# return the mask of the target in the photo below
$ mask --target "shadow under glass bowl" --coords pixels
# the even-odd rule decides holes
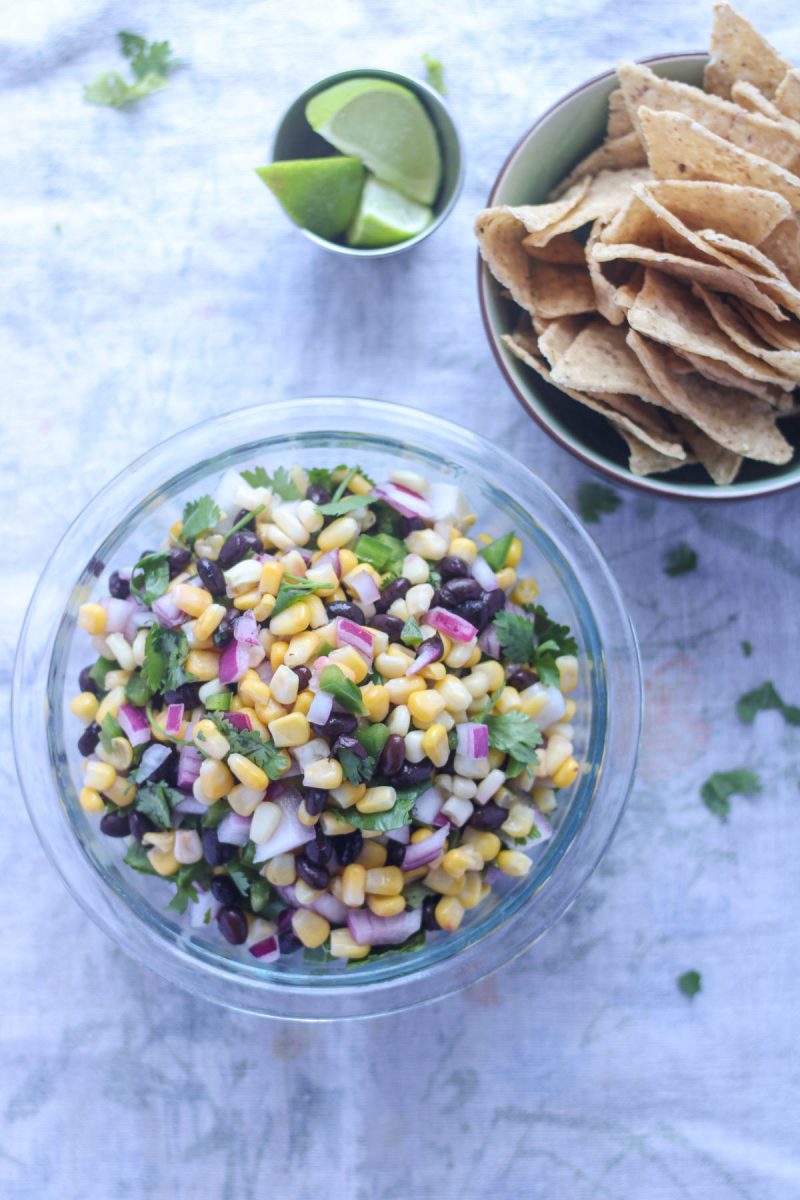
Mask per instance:
[[[746,498],[782,491],[800,484],[800,454],[783,467],[745,459],[736,482],[726,486],[714,485],[701,465],[691,465],[662,476],[638,477],[627,468],[627,446],[603,417],[566,396],[509,352],[500,340],[503,334],[512,333],[521,309],[501,295],[502,289],[478,256],[478,293],[484,328],[498,366],[524,409],[556,442],[588,466],[615,481],[653,493],[688,499],[727,500]],[[541,203],[576,163],[604,140],[610,92],[619,84],[614,70],[594,78],[565,96],[542,115],[517,143],[499,171],[486,205],[520,205]],[[668,54],[642,60],[658,75],[701,87],[707,53]],[[780,428],[790,442],[800,451],[800,415],[781,422]]]
[[[442,179],[433,207],[433,219],[430,225],[414,236],[394,245],[383,247],[361,248],[324,238],[300,226],[294,226],[308,238],[331,252],[361,258],[380,258],[408,251],[433,234],[447,219],[456,203],[462,188],[464,176],[463,149],[457,128],[447,105],[439,93],[427,84],[410,76],[385,70],[364,68],[344,71],[327,77],[305,90],[288,108],[279,122],[272,149],[272,161],[325,157],[339,154],[334,147],[311,128],[305,116],[306,104],[316,95],[330,87],[351,79],[368,77],[397,84],[413,92],[425,109],[435,129],[442,160]]]
[[[193,993],[226,1006],[263,1015],[309,1020],[372,1016],[411,1007],[462,988],[513,958],[541,936],[572,903],[610,842],[632,784],[641,723],[641,678],[635,637],[615,581],[596,546],[561,500],[519,462],[478,436],[418,410],[356,398],[324,397],[276,403],[233,412],[184,431],[144,455],[108,484],[71,526],[42,573],[23,627],[15,668],[13,724],[18,768],[28,809],[43,846],[74,896],[94,921],[134,958]],[[80,669],[94,658],[88,637],[75,623],[79,604],[105,594],[111,569],[135,561],[145,546],[158,545],[188,498],[213,491],[223,472],[231,466],[338,465],[345,458],[379,479],[401,464],[462,487],[478,516],[478,528],[497,536],[515,527],[525,547],[521,570],[536,577],[543,602],[557,620],[570,624],[579,644],[580,669],[574,742],[585,771],[570,791],[561,793],[554,837],[535,853],[534,867],[525,879],[504,881],[484,904],[470,911],[456,934],[434,933],[419,953],[386,955],[357,967],[306,961],[297,955],[263,966],[242,948],[228,945],[214,928],[189,928],[163,906],[173,890],[164,881],[136,874],[120,862],[125,846],[98,833],[98,819],[83,812],[78,802],[81,758],[75,747],[81,728],[68,707]]]

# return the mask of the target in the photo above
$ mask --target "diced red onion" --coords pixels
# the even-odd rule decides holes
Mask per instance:
[[[249,838],[251,819],[243,817],[236,813],[232,812],[224,817],[217,828],[217,837],[220,842],[241,847],[245,846]]]
[[[387,838],[400,844],[407,845],[410,840],[411,827],[407,824],[395,829],[386,831]]]
[[[468,621],[442,608],[437,607],[429,611],[425,619],[427,623],[454,640],[460,642],[468,642],[474,639],[478,633],[478,629]]]
[[[421,908],[406,910],[394,916],[386,917],[375,916],[368,908],[348,910],[347,923],[350,934],[359,945],[384,945],[401,944],[421,929],[422,913]]]
[[[438,634],[428,638],[419,646],[415,660],[405,672],[406,676],[414,676],[418,674],[431,664],[441,659],[444,653],[444,646]]]
[[[106,613],[106,623],[104,631],[104,635],[115,633],[124,632],[127,624],[136,609],[136,601],[132,599],[121,599],[113,597],[105,597],[100,602]]]
[[[275,673],[268,659],[265,658],[255,669],[260,679],[265,683],[270,684]]]
[[[219,666],[219,678],[221,683],[226,684],[238,682],[250,667],[250,647],[244,643],[238,641],[234,638],[225,647],[220,657]]]
[[[492,622],[481,633],[478,639],[479,644],[484,653],[490,657],[499,660],[502,656],[502,648],[496,631]]]
[[[191,927],[202,927],[213,922],[222,905],[211,895],[210,891],[204,890],[195,884],[195,889],[197,893],[197,900],[189,900],[189,914]],[[208,919],[206,913],[210,913]]]
[[[470,507],[461,489],[455,485],[442,482],[432,482],[426,495],[431,508],[433,520],[449,519],[451,521],[460,521],[470,513]]]
[[[433,821],[434,826],[441,827],[445,826],[449,828],[452,823],[446,814],[441,810],[437,814]]]
[[[188,815],[204,815],[208,810],[208,806],[204,805],[198,801],[192,796],[188,795],[176,805],[173,810],[173,814]]]
[[[184,709],[184,704],[178,703],[168,705],[164,727],[165,733],[171,736],[176,737],[180,736],[180,732],[183,719]]]
[[[457,740],[457,752],[468,758],[476,760],[488,757],[489,746],[488,725],[470,722],[464,722],[456,726]]]
[[[278,894],[285,904],[293,908],[297,908],[301,907],[300,902],[297,897],[294,885],[281,885],[276,888]]]
[[[271,786],[267,793],[267,799],[278,804],[282,809],[283,817],[272,836],[265,842],[258,845],[254,855],[254,862],[262,862],[306,844],[315,838],[314,828],[303,825],[296,814],[303,797],[293,788],[280,782]]]
[[[154,614],[147,608],[137,602],[134,609],[129,617],[123,632],[127,640],[132,644],[140,629],[153,625],[156,619]]]
[[[162,627],[170,630],[180,627],[187,619],[186,614],[180,610],[170,595],[166,594],[153,601],[152,610]]]
[[[321,567],[325,565],[330,565],[338,579],[341,579],[341,570],[339,549],[337,548],[323,554],[316,560],[315,567]]]
[[[117,720],[123,732],[133,747],[143,745],[151,740],[151,728],[145,712],[128,704],[122,704],[119,709]]]
[[[143,782],[147,779],[161,766],[171,753],[171,748],[161,743],[154,742],[145,750],[136,773],[137,784]]]
[[[371,663],[373,657],[374,645],[373,636],[368,629],[347,618],[339,617],[336,621],[336,627],[337,639],[339,646],[348,645],[353,647],[357,650]]]
[[[361,604],[372,604],[380,599],[380,589],[370,573],[363,568],[350,573],[347,578],[347,582],[355,593]]]
[[[177,776],[177,785],[180,790],[192,791],[195,780],[199,777],[202,760],[202,756],[197,748],[192,745],[185,745],[180,747]]]
[[[280,953],[278,940],[275,935],[271,935],[248,947],[251,955],[263,962],[267,963],[275,961],[280,957]]]
[[[419,516],[425,520],[431,520],[433,516],[429,502],[422,496],[401,485],[387,482],[374,487],[373,493],[403,515],[409,517]]]
[[[329,892],[324,892],[310,904],[310,908],[330,922],[334,926],[346,925],[348,912],[347,908],[342,902]]]
[[[224,714],[226,720],[236,728],[241,731],[249,731],[253,728],[250,716],[246,713],[240,711],[236,712],[228,712]]]
[[[490,591],[500,588],[495,573],[487,561],[479,554],[473,563],[471,569],[473,578],[479,583],[483,590]]]
[[[444,798],[438,787],[432,786],[418,796],[414,803],[412,812],[415,818],[422,824],[432,824],[442,805]]]
[[[247,610],[235,621],[233,629],[235,639],[240,642],[250,645],[260,645],[258,633],[258,626],[252,611]]]
[[[331,714],[333,706],[333,694],[319,690],[314,697],[307,713],[307,718],[310,723],[320,725],[325,725]]]
[[[402,864],[403,871],[410,871],[428,864],[437,858],[445,845],[449,830],[449,822],[444,826],[440,828],[421,841],[410,843],[405,852]]]

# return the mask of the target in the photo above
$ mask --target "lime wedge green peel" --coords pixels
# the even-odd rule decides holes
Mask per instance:
[[[378,179],[419,204],[430,205],[435,200],[441,181],[441,158],[435,130],[422,104],[408,88],[367,76],[336,84],[313,97],[306,106],[306,117],[313,129],[345,155],[351,155],[361,160]]]
[[[364,169],[358,158],[334,156],[323,158],[277,162],[257,169],[257,173],[277,198],[291,219],[297,224],[326,239],[335,238],[345,231],[356,215],[364,179]]]
[[[411,200],[393,188],[368,175],[362,194],[358,211],[347,233],[347,242],[354,247],[379,247],[393,245],[415,236],[429,225],[433,216],[431,208]]]

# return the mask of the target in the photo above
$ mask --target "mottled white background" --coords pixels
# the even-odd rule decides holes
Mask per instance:
[[[459,997],[411,1014],[357,1026],[290,1026],[234,1015],[192,1000],[132,963],[85,920],[41,852],[25,814],[4,738],[0,828],[0,956],[4,977],[0,1046],[0,1195],[5,1200],[131,1200],[210,1196],[217,1200],[420,1200],[491,1195],[499,1200],[794,1200],[798,1196],[800,735],[771,713],[741,727],[732,707],[739,693],[769,678],[797,702],[798,494],[737,506],[683,505],[624,494],[622,507],[595,530],[622,584],[642,642],[649,706],[639,781],[614,847],[570,915],[527,957]],[[1,328],[2,727],[17,629],[44,557],[89,497],[136,454],[189,423],[231,407],[304,393],[356,393],[433,408],[511,447],[571,501],[586,473],[525,418],[494,368],[478,318],[471,224],[510,145],[550,101],[618,58],[706,45],[709,10],[696,0],[514,2],[186,0],[8,0],[0,9],[0,275],[5,302]],[[410,256],[361,264],[324,254],[290,228],[255,176],[280,112],[304,86],[337,69],[364,65],[415,71],[423,51],[441,54],[468,158],[466,191],[447,226]],[[170,40],[192,65],[132,112],[87,107],[80,89],[97,71],[118,66],[114,34],[123,28]],[[744,765],[760,771],[766,788],[758,800],[736,800],[726,825],[702,807],[698,786],[711,771]],[[766,0],[747,9],[800,62],[800,15],[787,0]],[[675,581],[660,570],[665,549],[684,538],[699,550],[700,570]],[[676,990],[675,976],[692,966],[703,971],[703,992],[691,1003]]]

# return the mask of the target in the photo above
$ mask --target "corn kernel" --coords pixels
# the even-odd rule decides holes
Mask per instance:
[[[386,679],[390,679],[404,677],[409,667],[412,663],[412,658],[404,653],[393,653],[385,652],[377,655],[374,661],[375,669]]]
[[[227,766],[236,778],[247,788],[253,791],[264,791],[269,783],[269,778],[264,771],[244,755],[237,753],[231,753],[227,760]]]
[[[577,711],[577,706],[575,701],[571,699],[565,701],[565,709],[563,719],[566,723],[572,721]]]
[[[459,899],[454,896],[443,896],[436,905],[434,912],[438,924],[441,928],[452,931],[458,928],[462,922],[465,910]]]
[[[227,796],[227,801],[233,811],[243,817],[250,817],[265,797],[266,793],[265,789],[252,789],[243,784],[238,784],[231,788]]]
[[[356,861],[362,866],[368,869],[373,869],[385,866],[388,855],[386,847],[379,843],[371,841],[365,841]]]
[[[276,560],[272,560],[263,564],[261,568],[261,573],[259,581],[259,589],[262,593],[266,593],[275,596],[277,595],[285,568],[284,564]]]
[[[294,705],[294,711],[301,714],[307,715],[314,700],[314,693],[307,689],[298,696]]]
[[[386,686],[374,684],[368,684],[361,689],[361,694],[367,715],[372,722],[382,722],[388,714],[390,702],[389,695]]]
[[[79,802],[84,811],[91,813],[101,813],[105,811],[105,804],[99,792],[94,787],[83,787],[79,793]]]
[[[208,758],[203,761],[200,767],[199,776],[203,793],[210,802],[215,802],[227,794],[234,785],[233,776],[224,763],[213,758]]]
[[[470,665],[473,655],[478,654],[475,661],[479,661],[482,652],[477,641],[463,643],[454,642],[449,651],[444,655],[443,662],[448,668],[457,669]]]
[[[435,689],[443,699],[447,710],[452,713],[459,713],[466,710],[474,697],[468,688],[462,680],[452,675],[447,675],[436,684]]]
[[[448,541],[433,529],[427,528],[420,530],[415,530],[408,535],[405,540],[409,552],[417,554],[429,561],[438,561],[447,555],[449,551]]]
[[[457,896],[461,887],[461,878],[456,878],[445,872],[441,866],[433,866],[428,869],[423,881],[426,886],[440,895]]]
[[[363,959],[371,952],[371,946],[358,944],[346,928],[338,928],[331,931],[330,939],[330,951],[333,956],[351,959]]]
[[[190,650],[185,663],[185,670],[204,682],[212,680],[218,677],[220,656],[218,652],[211,650]]]
[[[364,657],[354,647],[346,646],[330,651],[329,660],[345,670],[348,668],[354,682],[359,685],[365,680],[369,673],[369,667]]]
[[[157,874],[161,876],[168,877],[176,874],[180,868],[180,864],[175,856],[174,851],[163,851],[155,846],[149,850],[147,855],[150,865]]]
[[[392,705],[405,705],[408,699],[414,692],[427,690],[425,681],[417,677],[400,677],[387,680],[385,687]]]
[[[106,716],[111,715],[116,719],[118,715],[120,706],[125,702],[125,692],[123,686],[118,686],[111,689],[99,705],[95,717],[96,723],[101,725]]]
[[[208,757],[219,760],[224,759],[229,752],[230,745],[227,739],[210,720],[201,720],[195,725],[193,733],[193,741],[199,750]]]
[[[514,802],[508,810],[508,816],[501,827],[504,833],[513,838],[526,838],[530,833],[534,823],[534,814],[528,806],[519,802]]]
[[[577,658],[573,655],[565,655],[556,658],[555,664],[559,672],[560,680],[560,689],[562,693],[566,694],[572,691],[577,687],[578,681],[578,667]]]
[[[458,899],[464,909],[470,909],[477,906],[482,898],[483,879],[479,871],[467,871],[462,879]]]
[[[526,855],[520,851],[514,850],[504,850],[497,857],[496,864],[504,874],[514,877],[522,877],[528,874],[532,866],[532,860]]]
[[[369,787],[362,799],[358,801],[356,806],[360,812],[366,814],[383,812],[391,810],[394,806],[397,796],[395,788],[389,786]]]
[[[522,605],[530,603],[536,599],[540,593],[537,583],[532,577],[519,579],[513,589],[510,595],[512,602],[518,605]]]
[[[505,679],[504,669],[500,663],[494,660],[488,660],[479,664],[473,669],[473,673],[477,673],[482,674],[486,677],[489,691],[494,692],[504,685]]]
[[[263,870],[264,877],[275,887],[289,886],[296,881],[296,865],[295,856],[290,853],[282,853],[274,857],[267,862]]]
[[[303,784],[307,787],[316,787],[325,790],[331,790],[339,787],[344,779],[341,765],[336,758],[329,757],[320,759],[311,763],[304,769]]]
[[[330,934],[330,924],[325,918],[308,908],[303,908],[295,911],[292,917],[292,930],[305,947],[312,949],[320,947]]]
[[[126,807],[133,803],[136,797],[137,792],[137,788],[132,780],[118,775],[114,783],[107,789],[105,794],[113,803],[119,807]]]
[[[340,786],[330,792],[331,796],[341,808],[345,809],[351,807],[364,797],[366,793],[367,787],[365,783],[354,785],[348,782],[344,782]]]
[[[428,681],[439,682],[445,678],[447,672],[445,664],[441,662],[430,663],[420,672],[420,678]]]
[[[450,550],[450,554],[459,558],[466,563],[471,564],[475,561],[478,551],[476,543],[472,539],[464,537],[455,537],[451,539]]]
[[[402,892],[404,884],[403,874],[399,867],[393,866],[381,866],[367,869],[365,891],[369,894],[384,896],[398,896]]]
[[[569,787],[574,782],[580,771],[580,765],[574,757],[569,757],[552,776],[554,786],[559,789]]]
[[[288,649],[288,642],[281,640],[273,642],[269,652],[270,664],[273,671],[276,671],[283,663],[285,655]]]
[[[184,584],[180,584],[172,589],[171,596],[177,607],[190,616],[198,617],[214,602],[211,594],[205,589]]]
[[[446,873],[454,878],[461,878],[467,870],[480,871],[484,864],[483,859],[476,847],[469,844],[463,844],[445,853],[441,866]]]
[[[272,721],[286,715],[286,709],[271,697],[269,702],[263,705],[259,704],[254,707],[258,718],[264,728]]]
[[[572,756],[573,746],[570,740],[558,734],[553,734],[548,739],[543,752],[540,756],[546,775],[554,777],[560,767]]]
[[[367,872],[364,866],[359,863],[352,863],[345,867],[342,873],[342,902],[349,907],[362,907],[365,900],[365,891]]]
[[[305,800],[302,799],[297,809],[297,817],[301,824],[308,828],[315,826],[319,821],[320,817],[319,813],[313,814],[309,812],[306,806]]]
[[[106,628],[107,618],[106,610],[100,604],[92,603],[84,603],[79,607],[77,622],[79,626],[91,635],[101,635]]]
[[[380,895],[368,894],[366,902],[370,910],[377,916],[385,917],[397,915],[405,910],[406,904],[404,897],[401,895]]]
[[[412,693],[408,700],[408,707],[415,725],[419,727],[426,727],[432,724],[445,708],[445,702],[442,696],[431,688],[423,692]]]
[[[332,837],[338,836],[354,832],[355,827],[349,823],[342,817],[327,809],[321,814],[319,823],[324,833]]]
[[[428,727],[423,734],[421,741],[421,746],[424,754],[433,762],[434,766],[440,768],[444,766],[448,759],[450,754],[447,731],[442,723],[436,722]]]
[[[286,638],[302,632],[308,628],[310,621],[310,613],[306,601],[299,601],[271,619],[269,628],[271,633],[280,638]]]
[[[496,574],[497,583],[499,587],[505,591],[514,586],[517,579],[517,575],[514,569],[509,567],[505,567]]]
[[[297,674],[284,662],[276,671],[271,681],[269,690],[273,699],[283,705],[292,705],[296,699],[299,688],[299,679]]]
[[[473,846],[478,852],[485,863],[494,860],[502,848],[502,843],[498,835],[489,831],[482,831],[469,827],[463,833],[462,846]]]
[[[104,792],[113,785],[117,777],[116,769],[112,765],[95,760],[90,760],[85,764],[84,777],[84,783],[86,787],[95,789],[100,792]]]
[[[359,528],[358,524],[354,518],[345,516],[335,520],[319,533],[317,541],[319,549],[325,552],[338,548],[346,547],[349,542],[357,535]],[[342,571],[346,573],[343,565],[340,557],[340,564]]]
[[[319,635],[312,631],[307,631],[292,637],[284,658],[284,665],[291,668],[303,665],[316,655],[321,643]]]
[[[226,613],[226,608],[222,604],[212,603],[201,614],[195,622],[194,635],[196,641],[204,641],[209,640],[218,627]]]
[[[311,731],[309,723],[305,715],[300,712],[294,712],[271,721],[268,726],[274,744],[278,747],[293,747],[302,746],[311,739]]]
[[[410,729],[410,713],[407,706],[403,704],[394,708],[391,714],[386,721],[386,725],[389,730],[390,734],[405,737],[408,733]]]
[[[70,702],[70,711],[85,724],[89,724],[93,721],[99,706],[98,698],[92,692],[82,692],[75,696]]]

